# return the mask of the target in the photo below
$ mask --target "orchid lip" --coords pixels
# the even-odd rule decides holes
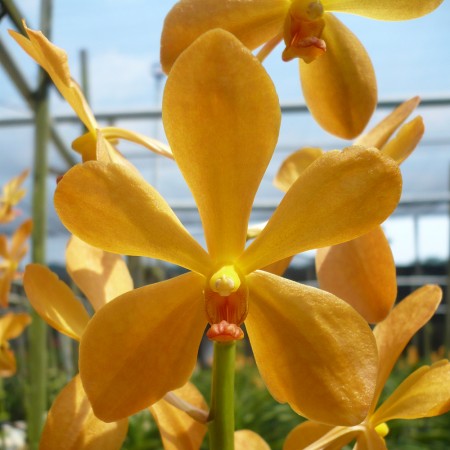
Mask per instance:
[[[286,48],[281,56],[284,61],[288,61],[294,58],[301,58],[307,63],[311,62],[326,51],[326,43],[321,38],[322,33],[325,26],[325,22],[323,18],[324,10],[322,3],[318,1],[297,0],[292,3],[284,25],[284,33]]]
[[[244,338],[244,333],[242,329],[238,325],[230,323],[224,320],[219,323],[215,324],[211,325],[211,326],[207,333],[207,337],[211,340],[219,342],[227,342],[231,341],[240,340]]]

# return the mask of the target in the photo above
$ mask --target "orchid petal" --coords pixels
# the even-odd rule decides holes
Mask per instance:
[[[333,246],[319,249],[316,255],[316,270],[320,288],[332,293],[350,304],[370,323],[378,323],[386,317],[394,304],[397,294],[396,268],[392,253],[388,242],[381,227],[376,227],[374,230],[353,240]]]
[[[128,424],[127,419],[118,422],[106,423],[97,418],[94,414],[88,399],[84,391],[78,374],[64,387],[55,400],[48,414],[41,438],[40,448],[47,450],[99,450],[120,450],[127,434]]]
[[[269,446],[263,438],[256,433],[250,430],[241,430],[235,431],[234,436],[234,446],[235,450],[270,450]]]
[[[408,117],[420,103],[420,98],[416,96],[401,104],[367,133],[360,136],[354,143],[358,145],[371,146],[381,149],[386,144],[389,139],[398,128]]]
[[[28,326],[31,322],[31,316],[26,313],[8,313],[0,318],[0,341],[7,341],[16,338],[21,335],[26,326]]]
[[[165,260],[202,273],[209,272],[209,258],[207,254],[182,225],[169,206],[156,190],[151,187],[138,173],[118,164],[108,164],[96,161],[91,161],[75,166],[67,172],[58,184],[55,195],[55,206],[61,220],[68,229],[84,241],[92,245],[114,253],[129,255],[146,256]]]
[[[25,313],[20,313],[16,314],[12,313],[8,313],[0,318],[0,377],[8,377],[13,376],[16,372],[16,360],[13,352],[9,347],[8,340],[16,338],[22,333],[24,329],[31,321],[31,317]]]
[[[173,406],[163,398],[163,399],[152,405],[149,409],[158,426],[162,439],[164,450],[195,450],[199,449],[207,430],[206,424],[196,421],[185,412]],[[192,383],[187,384],[172,393],[190,404],[194,407],[200,409],[207,410],[207,405],[202,395]]]
[[[133,414],[151,405],[162,398],[167,392],[185,384],[191,374],[196,362],[198,348],[206,323],[202,290],[205,282],[204,278],[194,273],[188,273],[172,279],[140,288],[124,294],[100,309],[89,322],[80,344],[80,371],[84,386],[96,415],[104,421],[113,421]]]
[[[384,321],[380,322],[374,329],[374,333],[377,343],[379,358],[379,367],[377,383],[377,387],[372,407],[374,408],[378,400],[380,394],[399,356],[412,337],[421,327],[425,325],[435,312],[442,298],[442,291],[438,286],[432,285],[426,285],[416,290],[397,305],[393,309]]]
[[[19,214],[20,216],[20,210],[13,208],[12,204],[7,203],[2,205],[0,202],[0,223],[8,223],[14,220]]]
[[[311,421],[306,421],[293,429],[288,435],[284,443],[283,450],[294,450],[303,449],[314,444],[320,439],[320,450],[339,450],[353,440],[359,432],[352,431],[346,427],[335,427]],[[322,444],[322,438],[326,438],[328,442],[324,447]]]
[[[279,189],[285,192],[287,192],[292,185],[304,170],[324,153],[322,149],[309,147],[307,148],[303,148],[291,154],[284,160],[275,177],[273,184]]]
[[[30,236],[32,231],[33,225],[32,219],[26,219],[17,229],[14,233],[11,240],[10,255],[10,259],[14,261],[19,262],[25,255],[27,251],[26,241]]]
[[[322,0],[325,10],[330,11],[341,12],[359,15],[374,19],[390,21],[402,21],[417,18],[426,15],[438,7],[444,0],[398,0],[394,1],[390,0]]]
[[[86,134],[77,139],[72,143],[72,147],[76,150],[76,143],[82,140],[84,136],[88,137],[89,135],[92,142],[91,144],[95,153],[95,158],[89,158],[107,163],[115,163],[122,164],[126,165],[133,170],[137,170],[116,148],[112,143],[117,141],[111,142],[107,140],[103,133],[101,129],[96,129],[96,134],[95,138],[90,134]],[[84,163],[86,160],[84,157],[83,159]]]
[[[146,148],[159,155],[164,156],[173,160],[173,156],[172,152],[168,146],[157,140],[146,136],[142,134],[125,129],[116,127],[103,127],[102,130],[103,135],[109,140],[123,139],[128,141],[133,142]]]
[[[72,143],[72,149],[79,153],[82,157],[82,161],[84,162],[92,160],[97,160],[105,162],[111,162],[108,153],[106,149],[106,140],[103,136],[99,137],[99,129],[95,129],[95,134],[89,131],[75,139]],[[105,156],[108,155],[106,160],[101,158],[98,158],[97,154],[98,138],[103,139],[100,146],[106,151],[102,152]]]
[[[248,222],[255,194],[275,148],[280,124],[280,112],[278,100],[272,81],[259,62],[233,35],[222,30],[212,30],[201,37],[181,55],[172,69],[166,84],[163,103],[163,122],[169,142],[176,160],[195,198],[201,218],[209,251],[213,260],[232,261],[244,250]]]
[[[86,296],[95,310],[99,309],[109,301],[122,294],[133,289],[133,281],[123,257],[117,254],[112,254],[91,246],[75,236],[72,236],[67,244],[66,255],[67,271],[76,284]]]
[[[300,176],[285,196],[262,232],[250,245],[238,261],[239,266],[243,273],[247,273],[281,259],[307,250],[333,245],[353,239],[369,231],[382,222],[393,210],[397,204],[401,193],[401,176],[397,164],[389,158],[385,157],[376,149],[363,149],[359,147],[350,147],[342,151],[332,151],[325,154],[308,167]]]
[[[10,203],[11,205],[15,205],[25,196],[26,192],[21,186],[29,174],[29,169],[24,169],[18,176],[14,177],[5,184],[2,189],[3,194],[0,200],[1,201]]]
[[[61,94],[70,105],[83,123],[92,133],[96,126],[96,121],[90,108],[81,90],[76,82],[71,78],[67,55],[65,51],[51,43],[40,31],[34,31],[27,27],[24,22],[24,27],[27,34],[28,38],[10,29],[9,33],[29,56],[33,59],[46,71]]]
[[[252,50],[268,41],[282,30],[284,19],[290,5],[290,0],[260,0],[256,2],[252,0],[230,0],[218,2],[217,0],[183,0],[176,3],[165,19],[161,40],[161,63],[164,71],[168,73],[178,56],[193,42],[201,35],[211,29],[220,28],[228,31],[235,35],[246,47]]]
[[[4,308],[8,307],[9,296],[11,289],[12,280],[14,279],[15,272],[14,268],[7,267],[9,268],[4,269],[0,271],[0,306]]]
[[[104,136],[103,129],[97,129],[93,132],[88,132],[75,139],[72,143],[72,148],[82,156],[82,161],[84,162],[92,160],[100,161],[106,163],[113,163],[122,164],[133,170],[137,171],[137,169],[116,149],[114,145],[117,141],[113,140],[110,141]]]
[[[388,450],[385,442],[383,438],[378,434],[374,428],[365,426],[363,429],[363,432],[359,433],[356,445],[354,446],[354,450]]]
[[[327,131],[337,136],[348,139],[353,138],[361,133],[371,117],[377,102],[377,91],[375,75],[369,56],[363,46],[354,34],[341,22],[330,13],[325,13],[323,17],[326,24],[321,38],[326,42],[327,50],[324,54],[308,64],[300,60],[300,71],[303,93],[309,109],[315,120]]]
[[[0,235],[0,257],[5,259],[9,259],[8,243],[6,235]]]
[[[83,161],[93,160],[97,160],[105,162],[110,162],[123,163],[131,165],[112,144],[114,144],[120,139],[126,140],[143,146],[157,154],[173,159],[172,153],[169,147],[158,140],[150,138],[144,135],[126,129],[115,127],[105,127],[100,129],[96,129],[96,135],[91,132],[86,133],[73,141],[72,148],[83,156]],[[103,153],[107,158],[99,158],[97,152],[98,143],[101,138],[105,141],[100,143],[105,147]]]
[[[331,424],[354,425],[359,423],[366,417],[375,386],[377,363],[376,345],[370,327],[349,305],[331,294],[264,272],[259,271],[247,276],[250,308],[245,322],[258,368],[272,395],[280,402],[288,402],[296,412],[313,420]]]
[[[430,366],[423,366],[414,372],[400,384],[400,385],[378,409],[371,418],[372,423],[375,425],[395,419],[414,419],[427,417],[431,417],[443,414],[450,410],[450,363],[446,360],[442,360]]]
[[[13,351],[7,347],[3,345],[0,349],[0,377],[4,378],[13,376],[16,372],[17,368],[16,360]]]
[[[403,126],[399,131],[396,137],[387,143],[383,148],[382,153],[394,159],[400,165],[415,149],[422,138],[424,133],[424,126],[422,117],[419,116],[414,119]]]
[[[89,316],[79,300],[75,296],[69,287],[63,282],[51,271],[47,267],[37,264],[30,264],[26,266],[23,283],[26,294],[31,304],[38,314],[51,326],[62,333],[76,340],[79,340],[89,320]]]
[[[7,223],[15,219],[18,215],[18,211],[16,209],[12,208],[19,203],[21,199],[25,196],[26,192],[21,186],[25,179],[29,175],[29,170],[27,169],[17,176],[8,181],[2,188],[2,194],[0,197],[0,223]]]

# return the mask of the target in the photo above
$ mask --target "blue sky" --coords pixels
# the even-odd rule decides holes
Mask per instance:
[[[112,108],[146,108],[153,99],[151,72],[151,65],[159,61],[159,39],[164,17],[176,1],[170,0],[157,1],[139,0],[129,0],[125,3],[119,0],[92,0],[70,1],[54,0],[52,40],[67,51],[72,69],[75,76],[79,73],[78,53],[81,48],[89,51],[93,109],[101,111]],[[393,97],[408,97],[416,94],[429,95],[450,94],[450,88],[447,74],[450,61],[448,53],[450,13],[450,5],[445,1],[434,13],[416,20],[403,22],[382,22],[344,14],[338,15],[360,39],[370,54],[377,74],[380,98]],[[298,79],[296,62],[284,63],[279,58],[281,47],[266,60],[266,66],[277,87],[281,103],[302,100]],[[38,0],[18,0],[17,4],[27,18],[29,26],[38,28]],[[4,114],[3,107],[6,90],[2,89],[0,114]],[[6,42],[10,41],[5,32],[6,25],[2,24],[1,35]],[[34,64],[28,63],[25,68],[32,76]],[[15,51],[15,55],[19,57],[21,52]],[[21,58],[22,62],[26,63],[26,58]],[[11,50],[16,46],[10,44]]]
[[[159,39],[164,17],[176,1],[122,0],[54,0],[52,41],[67,51],[73,76],[80,79],[79,51],[86,48],[89,56],[90,102],[95,112],[146,110],[154,106],[156,93],[152,69],[159,59]],[[450,97],[450,6],[447,0],[436,12],[417,20],[405,22],[381,22],[343,14],[338,17],[359,37],[371,56],[377,75],[380,99],[406,99],[416,95],[424,97]],[[421,109],[427,129],[423,144],[404,165],[405,195],[427,192],[441,192],[447,189],[450,158],[450,108],[432,109]],[[271,165],[260,198],[278,199],[282,195],[270,187],[270,179],[286,153],[304,145],[323,146],[327,148],[341,148],[347,143],[327,135],[308,117],[289,116],[284,118],[280,144],[284,151]],[[32,163],[32,130],[24,128],[0,129],[0,182],[2,183]],[[296,62],[282,63],[279,48],[267,59],[265,65],[275,83],[281,103],[302,102]],[[30,112],[0,68],[0,118],[28,117]],[[402,228],[398,225],[403,219],[394,224],[388,224],[387,231],[393,229],[391,239],[398,261],[411,259],[410,231],[411,219]],[[426,256],[436,254],[445,256],[448,245],[448,222],[441,217],[433,222],[435,239],[429,241],[421,251]],[[37,67],[11,40],[5,31],[11,25],[2,20],[0,31],[1,38],[27,76],[33,86]],[[158,181],[164,195],[171,196],[180,188],[184,195],[188,195],[182,181],[163,161],[160,166],[168,169]],[[16,0],[17,4],[25,16],[30,27],[38,28],[39,1],[35,0]],[[157,131],[162,138],[162,128],[148,123],[126,123],[122,124],[152,135]],[[53,92],[52,97],[52,114],[70,114],[72,110]],[[61,132],[69,142],[79,134],[78,127],[61,127]],[[51,164],[55,167],[64,167],[54,150],[51,154]],[[144,172],[148,178],[152,177],[150,163],[143,157]],[[430,225],[421,225],[425,243]],[[49,180],[49,204],[55,180]],[[166,180],[175,187],[165,193]],[[373,123],[384,115],[385,111],[374,116]],[[447,145],[435,144],[447,140]]]

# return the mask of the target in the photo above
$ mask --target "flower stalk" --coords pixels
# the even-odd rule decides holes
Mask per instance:
[[[214,342],[214,354],[212,378],[211,403],[209,422],[210,450],[234,450],[234,385],[236,344],[234,340],[229,342]]]

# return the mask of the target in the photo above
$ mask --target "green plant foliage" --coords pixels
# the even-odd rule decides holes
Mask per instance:
[[[236,429],[249,429],[261,435],[269,445],[272,450],[282,450],[284,439],[293,428],[304,420],[299,416],[286,404],[280,404],[273,399],[262,381],[255,364],[253,358],[244,355],[241,350],[236,363],[235,397],[236,409]],[[449,448],[450,438],[450,413],[441,416],[411,421],[397,420],[389,423],[390,432],[387,438],[388,448],[398,450],[445,450]],[[158,430],[149,412],[143,412],[131,418],[129,432],[123,450],[161,450],[162,446]],[[421,361],[409,362],[406,358],[399,361],[390,378],[383,393],[382,400],[388,396],[408,375],[425,362]],[[194,374],[192,380],[209,403],[210,392],[210,369],[197,369]],[[208,450],[208,440],[205,438],[201,450]],[[350,450],[354,445],[345,448]]]

